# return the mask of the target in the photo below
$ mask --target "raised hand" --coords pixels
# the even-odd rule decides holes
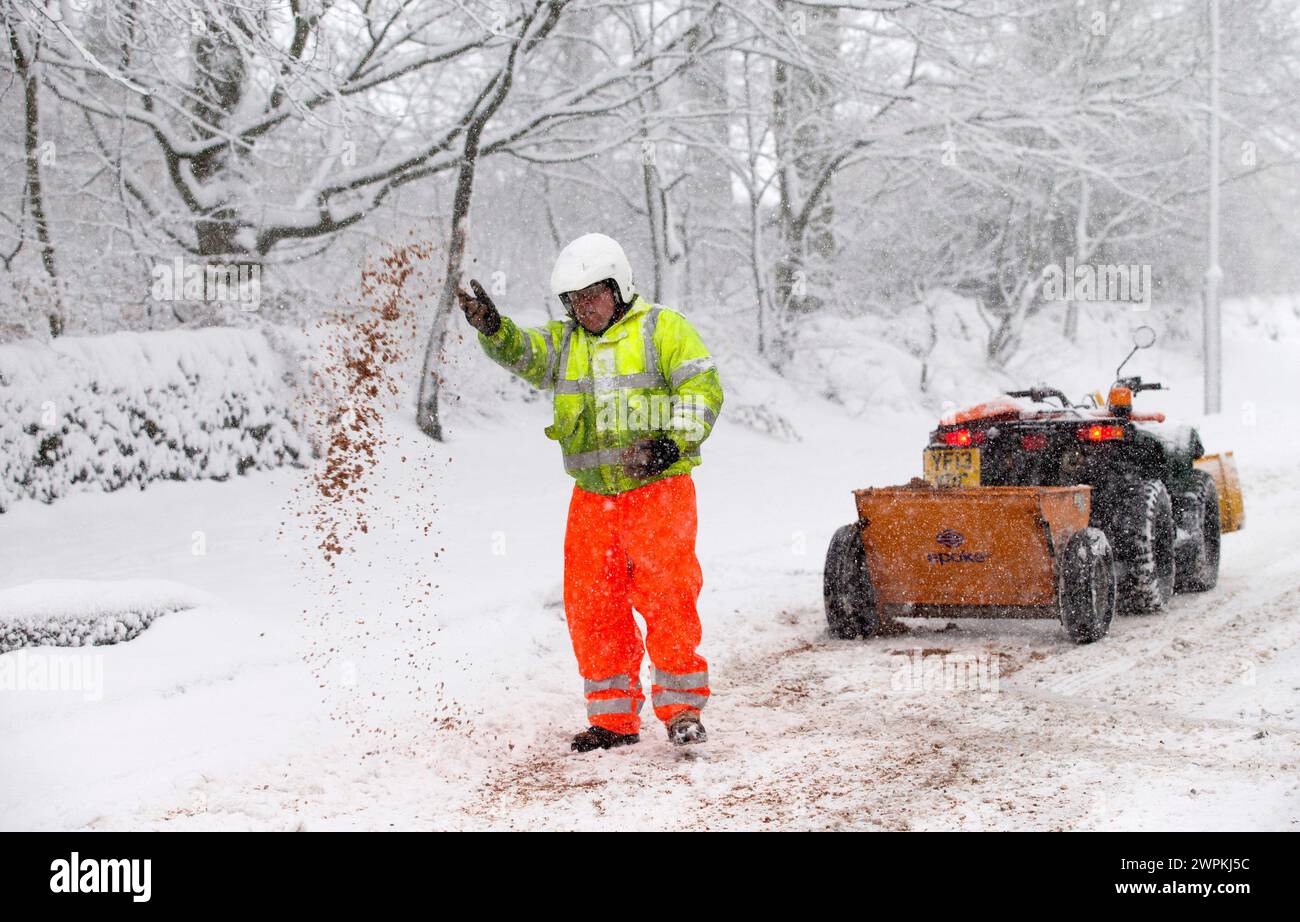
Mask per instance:
[[[477,330],[490,337],[498,331],[500,324],[500,315],[491,299],[478,281],[473,279],[469,282],[474,294],[467,292],[462,288],[457,288],[456,292],[457,300],[469,323]]]

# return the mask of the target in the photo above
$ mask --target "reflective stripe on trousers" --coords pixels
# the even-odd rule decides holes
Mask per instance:
[[[675,674],[657,668],[653,670],[652,690],[653,704],[656,709],[673,705],[684,705],[691,708],[702,709],[708,701],[709,693],[709,677],[707,671]]]
[[[584,693],[587,698],[587,713],[589,717],[611,714],[638,714],[644,705],[644,697],[641,693],[642,687],[639,683],[631,684],[628,674],[619,674],[608,678],[598,680],[584,679]],[[593,698],[593,694],[605,691],[623,691],[632,693],[624,696]]]

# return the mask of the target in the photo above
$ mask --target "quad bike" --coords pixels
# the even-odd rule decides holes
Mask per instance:
[[[1164,387],[1121,372],[1135,353],[1154,344],[1154,330],[1142,326],[1103,404],[1098,393],[1083,404],[1072,403],[1059,389],[1045,386],[1007,392],[1007,397],[1030,400],[1030,406],[999,398],[944,417],[923,452],[924,475],[907,486],[854,490],[859,519],[835,532],[828,550],[824,576],[825,606],[831,635],[843,638],[875,635],[894,617],[1012,617],[1059,618],[1073,640],[1084,644],[1106,635],[1113,615],[1159,611],[1175,592],[1206,591],[1217,584],[1221,535],[1244,525],[1241,491],[1232,454],[1205,455],[1199,434],[1191,427],[1165,427],[1163,414],[1133,412],[1134,395]]]

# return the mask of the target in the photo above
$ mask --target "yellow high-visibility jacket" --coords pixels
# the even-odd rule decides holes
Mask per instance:
[[[536,388],[554,391],[553,422],[544,432],[560,443],[565,467],[582,489],[610,496],[666,477],[687,473],[701,462],[700,445],[711,431],[723,404],[723,390],[715,363],[697,332],[681,313],[649,302],[637,295],[627,313],[601,335],[593,335],[573,321],[551,321],[541,327],[523,329],[504,315],[494,336],[477,335],[486,354]],[[619,460],[620,452],[640,439],[667,436],[676,443],[682,457],[663,472],[643,480],[628,476]]]

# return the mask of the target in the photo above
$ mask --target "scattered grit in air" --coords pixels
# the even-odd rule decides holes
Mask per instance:
[[[468,726],[458,705],[443,699],[443,682],[433,680],[441,666],[434,659],[434,583],[428,571],[442,551],[429,545],[436,505],[423,493],[436,483],[427,458],[399,458],[403,467],[411,460],[421,469],[415,478],[382,467],[394,461],[384,419],[396,410],[407,363],[418,341],[420,306],[431,287],[429,262],[434,246],[421,240],[393,246],[364,266],[356,299],[318,324],[325,334],[322,365],[312,373],[314,419],[324,455],[295,498],[299,516],[306,516],[311,547],[301,566],[315,607],[303,609],[309,648],[304,654],[334,719],[342,721],[366,741],[365,757],[389,755],[401,748],[417,751],[420,733],[433,729],[462,731]],[[373,497],[399,483],[402,513],[418,511],[429,517],[417,524],[408,559],[384,561],[401,567],[396,572],[372,570],[373,561],[359,559],[357,545],[370,533],[391,535],[411,527],[409,516],[400,521]],[[394,692],[412,698],[424,719],[411,728],[385,718],[386,700]],[[392,632],[410,636],[386,664],[367,654],[371,640]]]
[[[327,438],[324,462],[313,477],[316,495],[312,509],[313,523],[325,561],[333,565],[357,533],[369,533],[368,476],[378,462],[377,450],[385,446],[384,419],[387,399],[398,396],[402,372],[398,369],[415,334],[413,316],[411,297],[405,288],[429,254],[427,245],[409,244],[394,248],[362,271],[360,302],[354,312],[335,315],[326,321],[334,335],[326,346],[327,364],[314,376],[322,391],[334,397],[324,409]],[[401,335],[404,320],[407,334]]]

